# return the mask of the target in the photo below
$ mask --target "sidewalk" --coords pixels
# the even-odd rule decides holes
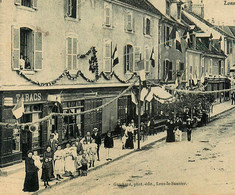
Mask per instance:
[[[26,194],[22,191],[24,180],[25,175],[24,166],[24,162],[22,162],[22,163],[1,169],[2,173],[0,177],[0,194],[6,195],[17,194]],[[95,163],[95,167],[94,168],[90,168],[88,172],[93,171],[115,161],[125,157],[126,156],[136,151],[137,147],[137,142],[135,142],[135,149],[133,150],[121,150],[122,146],[121,139],[115,139],[114,142],[114,148],[110,150],[110,155],[113,160],[107,162],[106,159],[106,152],[104,147],[102,143],[100,150],[100,161],[96,161]],[[230,101],[215,105],[214,106],[213,111],[210,115],[211,121],[212,121],[219,117],[219,115],[229,110],[234,109],[235,105],[231,105],[231,101]],[[142,140],[141,142],[141,147],[143,147],[158,142],[165,140],[166,134],[166,132],[161,132],[156,135],[152,136],[148,136],[148,139],[143,142]],[[49,184],[53,187],[53,185],[58,185],[62,183],[66,182],[72,179],[66,177],[66,178],[59,182],[56,180],[51,181]],[[39,186],[39,191],[34,194],[37,194],[42,193],[45,189],[43,185],[43,183],[40,179]],[[5,193],[7,188],[7,193]],[[40,174],[39,177],[41,176]]]

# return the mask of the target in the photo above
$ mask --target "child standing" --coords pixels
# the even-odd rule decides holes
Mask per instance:
[[[84,153],[82,156],[81,162],[82,166],[81,170],[82,170],[81,176],[87,176],[87,172],[88,168],[87,163],[88,165],[88,160],[87,160],[85,152]]]
[[[50,178],[49,176],[50,168],[50,162],[48,158],[44,158],[42,168],[42,173],[43,177],[42,180],[43,178],[45,188],[48,188],[46,187],[50,186],[48,182],[49,182]]]
[[[54,152],[55,165],[55,169],[54,171],[56,175],[57,180],[62,179],[63,179],[62,176],[64,173],[64,152],[65,151],[61,150],[61,146],[59,144],[55,153]]]
[[[104,143],[104,147],[106,148],[107,152],[107,157],[106,160],[108,161],[113,159],[109,157],[109,151],[111,147],[112,149],[114,145],[113,142],[113,137],[112,139],[111,134],[112,133],[108,132],[105,138]]]
[[[90,150],[91,153],[92,167],[94,167],[94,164],[97,157],[97,144],[95,143],[95,139],[92,139],[92,144],[91,142],[90,148],[91,152]]]

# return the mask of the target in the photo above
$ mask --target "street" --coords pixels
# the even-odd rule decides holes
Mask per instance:
[[[168,143],[162,142],[134,153],[120,160],[114,162],[90,173],[88,172],[88,177],[81,177],[44,191],[43,194],[235,194],[235,153],[234,155],[235,147],[234,141],[235,139],[235,112],[232,110],[227,112],[217,120],[209,124],[205,127],[201,127],[193,130],[192,135],[192,142],[187,142],[185,132],[183,135],[183,142]]]

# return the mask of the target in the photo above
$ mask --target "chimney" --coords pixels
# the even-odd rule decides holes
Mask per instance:
[[[212,32],[209,38],[209,50],[211,51],[212,50],[212,46],[213,42],[212,39],[213,37]]]

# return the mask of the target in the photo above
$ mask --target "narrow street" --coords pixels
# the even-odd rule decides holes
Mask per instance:
[[[235,152],[235,123],[235,112],[233,110],[226,113],[217,120],[209,124],[208,126],[195,129],[192,134],[193,138],[192,142],[187,142],[185,133],[183,136],[183,141],[179,143],[158,143],[139,152],[134,153],[123,159],[112,163],[102,168],[92,172],[86,177],[80,177],[71,181],[52,188],[47,190],[44,194],[235,194]]]

